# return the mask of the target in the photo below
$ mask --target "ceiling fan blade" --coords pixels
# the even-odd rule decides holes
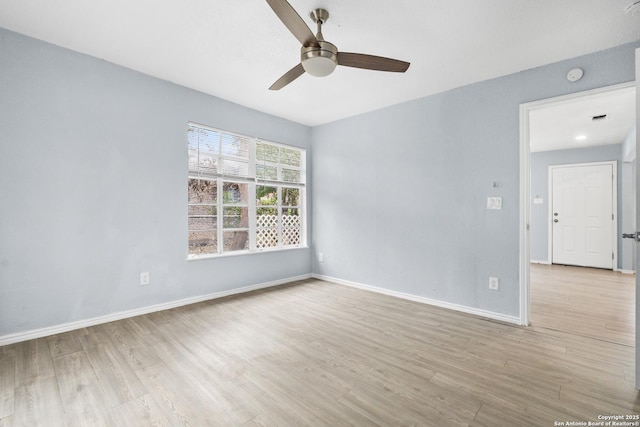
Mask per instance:
[[[279,18],[296,38],[299,40],[302,45],[306,47],[313,46],[319,46],[316,37],[303,20],[293,8],[286,0],[267,0],[267,2]]]
[[[394,59],[364,54],[344,52],[338,52],[337,56],[338,64],[344,66],[382,71],[395,72],[404,72],[409,68],[410,63]]]
[[[268,90],[278,90],[284,87],[305,73],[305,71],[302,64],[298,64],[287,72],[274,83]]]

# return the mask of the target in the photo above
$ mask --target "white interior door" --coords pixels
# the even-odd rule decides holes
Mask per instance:
[[[560,264],[613,269],[613,164],[586,165],[556,166],[551,167],[552,187],[551,223],[552,227],[552,263]]]

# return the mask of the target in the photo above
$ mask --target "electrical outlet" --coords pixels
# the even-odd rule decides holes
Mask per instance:
[[[319,261],[320,262],[324,262],[324,255],[323,253],[319,253],[318,257]]]
[[[499,289],[499,278],[495,277],[490,277],[489,280],[489,289],[492,290],[498,291]]]
[[[149,285],[150,281],[150,277],[149,272],[143,272],[141,273],[140,274],[140,285],[143,286],[145,285]]]

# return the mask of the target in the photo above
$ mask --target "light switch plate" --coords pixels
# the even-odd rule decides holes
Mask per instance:
[[[487,200],[487,209],[490,210],[501,210],[502,208],[502,197],[488,197]]]

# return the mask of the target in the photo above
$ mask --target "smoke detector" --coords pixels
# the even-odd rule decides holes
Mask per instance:
[[[571,70],[570,70],[567,75],[567,79],[571,82],[575,82],[579,80],[583,77],[584,71],[580,68],[575,68]]]
[[[640,0],[635,0],[626,6],[624,10],[626,14],[632,15],[636,14],[640,12]]]

